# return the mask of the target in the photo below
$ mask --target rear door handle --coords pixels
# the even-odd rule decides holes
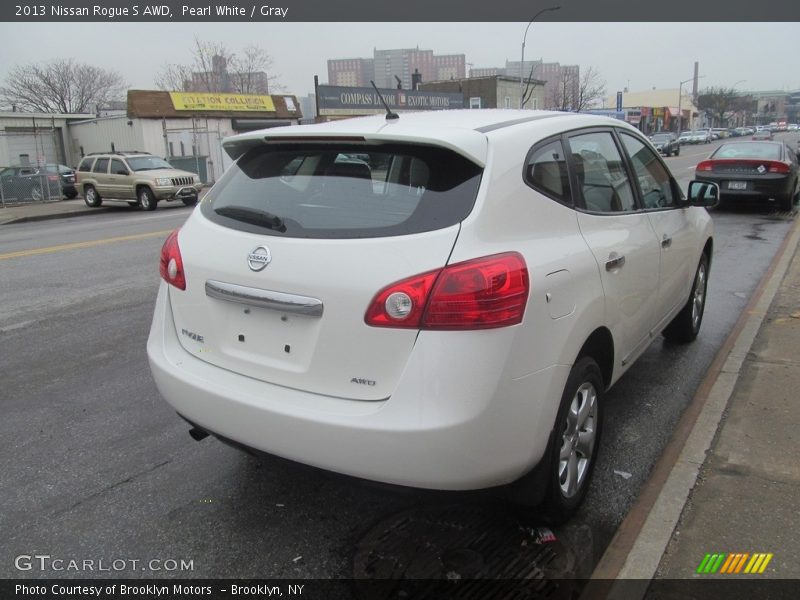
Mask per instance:
[[[661,242],[661,247],[666,249],[670,247],[672,243],[672,238],[667,236],[665,233],[664,235]]]
[[[605,264],[606,271],[612,271],[621,268],[625,263],[625,255],[619,255],[615,252],[612,252],[609,257]]]

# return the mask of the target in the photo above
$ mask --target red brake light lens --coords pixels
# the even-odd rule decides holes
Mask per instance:
[[[512,252],[485,257],[459,263],[398,282],[383,289],[375,296],[365,316],[365,323],[374,326],[446,330],[467,330],[497,328],[515,325],[522,321],[529,291],[529,278],[525,261],[520,254]]]
[[[696,171],[712,171],[712,161],[708,160],[704,160],[699,163],[696,168]]]
[[[168,283],[182,290],[186,290],[186,284],[185,277],[180,249],[178,243],[178,230],[174,230],[167,238],[164,243],[161,251],[159,269],[161,277]]]
[[[790,173],[790,165],[786,163],[778,161],[774,161],[769,163],[768,172],[773,173],[777,173],[786,174]]]
[[[700,162],[696,167],[696,171],[713,171],[713,163],[724,165],[748,165],[754,167],[763,165],[767,168],[769,173],[787,174],[791,172],[791,168],[790,164],[782,161],[774,161],[749,158],[743,159],[727,159],[705,160]]]

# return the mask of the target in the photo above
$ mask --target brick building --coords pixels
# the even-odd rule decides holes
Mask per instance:
[[[416,70],[421,76],[423,82],[427,81],[464,78],[466,74],[466,58],[464,54],[437,55],[431,50],[407,49],[374,50],[372,58],[328,59],[328,84],[339,86],[368,87],[372,79],[379,88],[396,88],[399,77],[403,89],[412,89],[412,75]]]

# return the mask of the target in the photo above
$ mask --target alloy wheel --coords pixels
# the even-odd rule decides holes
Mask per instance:
[[[585,482],[594,453],[597,422],[597,391],[592,383],[586,382],[578,388],[573,398],[565,419],[562,435],[558,469],[559,486],[564,497],[570,498],[577,494]]]
[[[692,325],[695,330],[699,327],[701,316],[702,318],[704,304],[706,295],[706,274],[705,265],[701,263],[698,268],[695,281],[692,305]]]

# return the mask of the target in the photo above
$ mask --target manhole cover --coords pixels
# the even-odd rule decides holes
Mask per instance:
[[[357,545],[354,560],[354,573],[357,597],[409,600],[455,597],[466,600],[556,598],[570,597],[572,584],[568,579],[575,576],[575,558],[549,529],[521,523],[505,506],[448,505],[421,507],[401,512],[384,520],[371,529]]]

